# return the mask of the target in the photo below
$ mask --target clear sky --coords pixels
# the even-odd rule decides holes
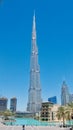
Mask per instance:
[[[27,103],[28,99],[29,77],[30,65],[31,41],[32,23],[33,13],[35,8],[36,19],[37,37],[37,42],[39,53],[39,57],[40,71],[41,79],[42,97],[43,101],[47,101],[48,97],[56,95],[58,100],[58,103],[60,103],[61,87],[63,79],[65,79],[69,88],[70,93],[73,93],[73,0],[3,0],[0,4],[0,96],[4,96],[7,97],[10,101],[10,98],[16,96],[18,100],[18,104],[17,109],[20,110],[26,110]]]

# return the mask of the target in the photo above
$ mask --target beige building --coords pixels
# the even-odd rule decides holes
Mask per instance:
[[[56,116],[57,111],[60,106],[61,105],[50,103],[52,102],[44,102],[42,103],[41,116],[41,120],[44,121],[58,121],[57,117]]]
[[[56,117],[58,109],[60,106],[59,104],[54,104],[52,108],[51,109],[51,120],[58,121],[57,116]]]

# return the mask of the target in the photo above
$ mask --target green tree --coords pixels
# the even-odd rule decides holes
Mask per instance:
[[[69,120],[73,119],[73,103],[72,102],[68,104],[67,105],[67,112],[69,119]]]
[[[7,119],[8,119],[9,116],[12,116],[12,112],[9,110],[5,110],[7,111],[3,112],[4,118]]]
[[[71,117],[73,120],[73,102],[72,102],[68,104],[68,107],[71,113]]]

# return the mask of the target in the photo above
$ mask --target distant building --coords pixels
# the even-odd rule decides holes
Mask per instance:
[[[0,98],[0,111],[6,111],[7,109],[7,105],[8,99],[4,97]]]
[[[16,117],[34,117],[34,113],[31,113],[27,111],[25,112],[17,111],[16,113]]]
[[[57,97],[55,96],[48,98],[48,101],[54,103],[52,104],[57,104]]]
[[[70,102],[73,102],[73,94],[70,94]]]
[[[61,105],[50,103],[52,102],[44,102],[42,103],[41,116],[41,120],[44,121],[58,121],[57,117],[56,116],[58,109],[60,106]]]
[[[12,112],[16,112],[17,103],[17,99],[18,98],[14,97],[10,99],[10,109]]]
[[[71,102],[73,102],[73,94],[71,94]]]
[[[69,103],[70,101],[70,96],[69,92],[68,87],[65,81],[64,80],[62,85],[61,92],[61,105],[65,105]]]

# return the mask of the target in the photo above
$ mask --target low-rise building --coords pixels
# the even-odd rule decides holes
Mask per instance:
[[[53,103],[49,102],[44,102],[42,104],[41,115],[41,119],[42,121],[46,121],[50,120],[48,121],[52,120],[50,119],[51,115],[50,114],[52,113],[50,113],[52,106],[53,108]]]
[[[42,103],[41,116],[41,120],[44,121],[58,121],[57,117],[56,116],[58,109],[60,106],[61,105],[50,103],[52,102],[44,102]]]
[[[17,111],[16,113],[16,117],[34,117],[34,113],[31,113],[27,111],[25,112]]]
[[[58,108],[61,106],[58,104],[54,104],[52,108],[51,109],[51,120],[54,121],[58,121],[58,119],[56,115],[57,115]]]

